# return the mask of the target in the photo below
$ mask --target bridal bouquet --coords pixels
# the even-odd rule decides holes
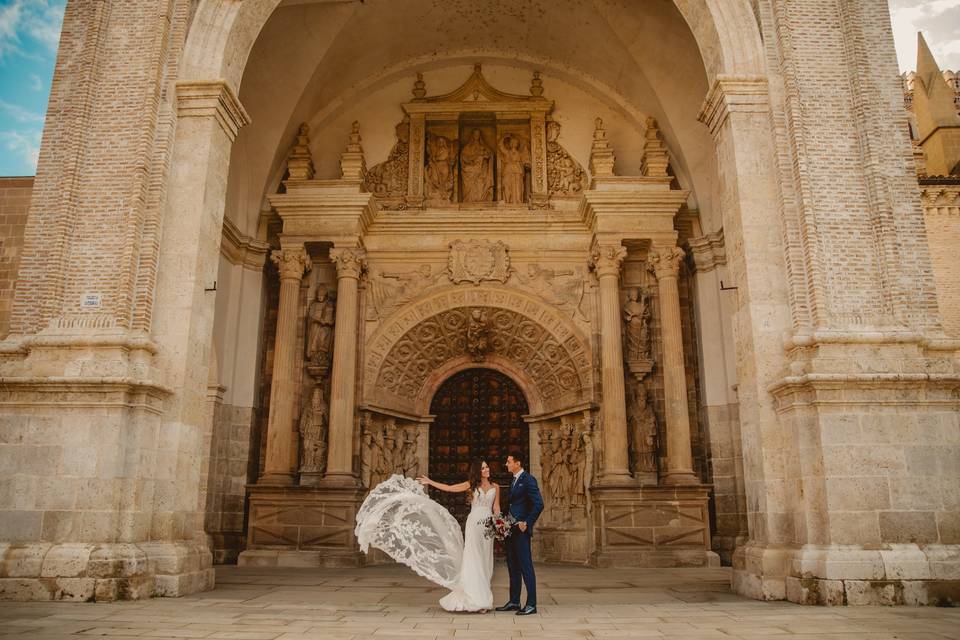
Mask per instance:
[[[485,538],[493,538],[502,542],[510,535],[513,526],[518,521],[509,513],[507,514],[495,514],[486,518],[483,522],[485,528],[484,532]]]

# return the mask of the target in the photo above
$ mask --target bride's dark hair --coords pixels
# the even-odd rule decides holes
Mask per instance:
[[[485,460],[479,459],[471,463],[468,479],[469,485],[469,493],[468,500],[472,500],[473,492],[478,488],[479,488],[482,482],[482,466]]]

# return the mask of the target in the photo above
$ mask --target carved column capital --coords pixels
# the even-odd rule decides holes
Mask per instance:
[[[627,254],[626,248],[620,245],[611,245],[600,245],[594,248],[592,255],[591,264],[592,268],[596,271],[598,277],[611,276],[619,277],[621,265]]]
[[[654,247],[648,255],[648,260],[647,265],[649,270],[654,273],[658,281],[664,278],[671,277],[677,277],[680,264],[685,254],[681,248],[675,247]]]
[[[305,272],[310,270],[312,263],[304,248],[301,246],[271,252],[270,258],[279,271],[281,280],[291,279],[300,280],[303,276]]]
[[[361,248],[346,247],[344,248],[334,248],[330,250],[330,257],[336,266],[338,279],[345,278],[359,279],[361,275],[366,269],[366,252]]]

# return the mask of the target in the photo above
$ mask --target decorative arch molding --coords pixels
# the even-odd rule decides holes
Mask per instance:
[[[430,388],[471,359],[466,349],[466,331],[470,309],[486,309],[491,349],[484,360],[521,383],[534,414],[585,402],[592,397],[594,386],[593,366],[589,340],[564,313],[528,293],[505,287],[482,285],[467,287],[452,286],[429,294],[396,311],[368,338],[364,366],[364,403],[424,415],[423,402],[429,408]],[[483,366],[483,362],[470,362],[474,366]]]
[[[284,0],[211,0],[200,4],[190,26],[181,75],[181,81],[221,79],[235,90],[239,89],[247,59],[260,32],[273,12]],[[720,75],[763,74],[763,52],[758,23],[748,0],[672,0],[693,34],[703,60],[708,79],[711,84]]]

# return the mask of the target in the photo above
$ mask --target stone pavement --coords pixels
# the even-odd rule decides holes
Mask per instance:
[[[383,566],[360,569],[337,570],[217,568],[217,590],[183,598],[111,603],[28,603],[0,602],[0,636],[36,640],[106,636],[113,638],[196,638],[250,640],[304,640],[401,637],[422,639],[443,638],[482,638],[486,640],[541,638],[626,638],[832,640],[937,640],[960,637],[960,608],[805,607],[783,602],[758,602],[736,596],[729,591],[729,569],[594,569],[579,567],[539,566],[540,615],[519,618],[511,614],[449,614],[436,604],[445,592],[400,566]],[[494,580],[496,603],[506,602],[506,568],[498,562]]]

